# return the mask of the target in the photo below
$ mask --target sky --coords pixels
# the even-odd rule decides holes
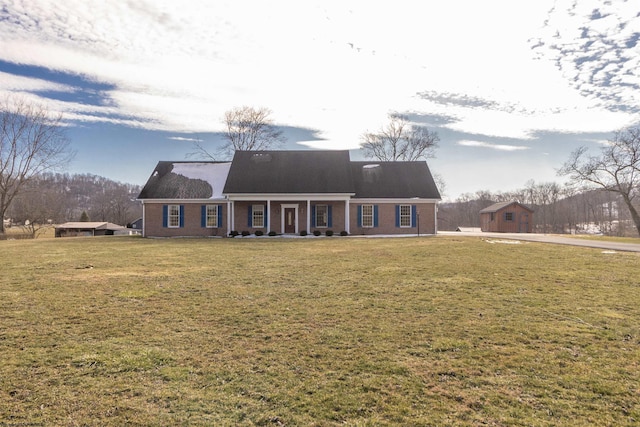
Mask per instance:
[[[415,126],[426,126],[441,138],[435,158],[427,160],[430,168],[446,184],[442,190],[445,201],[481,190],[503,192],[523,188],[527,182],[563,182],[556,172],[576,148],[586,146],[594,154],[619,130],[640,124],[640,1],[555,0],[323,1],[127,0],[0,0],[0,97],[18,97],[63,115],[75,157],[66,172],[93,174],[128,183],[144,185],[159,160],[196,160],[194,140],[213,152],[222,142],[224,112],[239,106],[270,109],[273,122],[284,130],[287,141],[283,149],[350,149],[352,160],[362,160],[361,134],[378,131],[387,124],[390,112],[407,115]]]

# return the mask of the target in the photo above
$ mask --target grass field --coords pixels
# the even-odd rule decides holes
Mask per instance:
[[[622,243],[631,243],[636,244],[640,242],[640,239],[637,237],[623,237],[615,236],[593,235],[584,235],[558,234],[558,236],[565,237],[576,238],[588,240],[605,241],[617,242]]]
[[[640,255],[630,253],[605,253],[601,250],[535,243],[493,244],[474,237],[257,239],[184,239],[158,240],[124,237],[0,241],[0,425],[122,426],[127,425],[399,426],[485,425],[496,426],[619,426],[640,424]]]
[[[33,237],[30,231],[27,227],[13,226],[5,229],[5,234],[0,236],[0,240],[31,239]],[[45,227],[39,228],[36,234],[36,238],[40,239],[45,238],[55,238],[55,226],[50,225]]]

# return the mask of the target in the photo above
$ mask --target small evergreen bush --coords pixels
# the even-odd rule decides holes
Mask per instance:
[[[300,233],[300,236],[307,236],[308,232],[306,230],[302,230]]]
[[[321,234],[320,230],[314,230],[313,232],[314,236],[320,236]]]
[[[250,235],[250,232],[246,230],[243,230],[241,233],[242,236],[245,237]]]
[[[235,237],[239,235],[239,232],[235,230],[231,231],[229,233],[230,238],[231,237]]]
[[[277,233],[276,232],[272,230],[273,231],[271,231],[267,234],[272,237],[277,235]]]
[[[334,232],[331,230],[325,230],[327,231],[325,233],[327,237],[329,237],[333,236]]]
[[[340,232],[340,236],[348,236],[349,233],[346,231],[344,230]]]
[[[255,235],[257,236],[261,236],[265,233],[261,230],[256,230]]]

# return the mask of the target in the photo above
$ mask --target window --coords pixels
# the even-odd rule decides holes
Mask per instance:
[[[378,227],[378,218],[379,214],[378,210],[378,205],[357,205],[357,226],[365,228],[373,228]],[[329,223],[331,223],[331,211],[329,208]]]
[[[412,225],[412,209],[411,205],[400,205],[400,227],[411,227]]]
[[[505,221],[514,221],[514,213],[512,212],[505,212],[504,217]]]
[[[362,205],[361,216],[361,221],[362,227],[373,227],[374,225],[374,212],[373,205]]]
[[[265,209],[264,205],[252,205],[252,228],[265,228]]]
[[[206,227],[209,228],[217,228],[218,226],[218,205],[206,205]]]
[[[418,220],[417,205],[395,205],[395,227],[408,228],[416,227]]]
[[[167,220],[168,218],[167,224],[169,228],[179,228],[181,223],[180,218],[181,218],[180,211],[180,205],[168,205],[168,213]]]
[[[179,228],[184,227],[184,205],[162,205],[162,223],[163,227],[175,228]]]
[[[206,228],[218,228],[222,227],[222,218],[223,210],[222,205],[201,205],[201,227]]]
[[[315,226],[320,228],[324,228],[328,227],[328,205],[315,205]]]

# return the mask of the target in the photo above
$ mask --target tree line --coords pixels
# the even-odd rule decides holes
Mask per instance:
[[[438,210],[438,226],[441,231],[454,231],[459,227],[480,227],[480,211],[495,203],[517,201],[533,209],[533,232],[540,233],[575,234],[597,233],[616,236],[628,236],[637,235],[634,223],[628,210],[621,196],[603,189],[592,189],[574,186],[570,184],[562,185],[556,182],[536,182],[531,180],[521,189],[508,192],[493,192],[485,190],[463,194],[454,201],[440,204]]]
[[[86,221],[109,222],[121,225],[128,225],[142,216],[142,207],[136,199],[141,189],[139,185],[121,183],[100,176],[85,174],[42,173],[32,177],[14,198],[5,218],[9,220],[11,225],[21,226],[32,234],[36,234],[41,228],[51,224],[56,224],[72,221]]]

